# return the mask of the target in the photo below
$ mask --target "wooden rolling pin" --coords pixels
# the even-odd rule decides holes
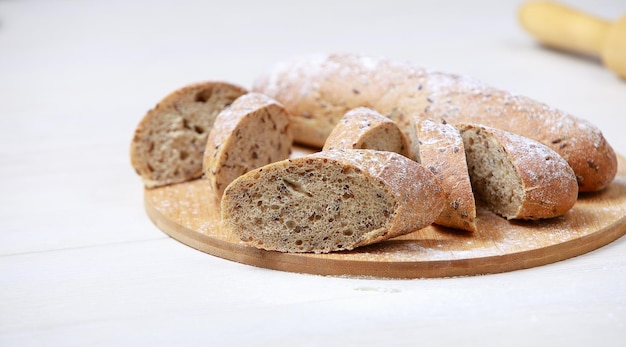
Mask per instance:
[[[530,2],[523,4],[519,11],[519,19],[522,26],[539,41],[547,46],[555,48],[599,57],[605,66],[622,78],[626,80],[626,15],[613,23],[605,20],[556,3],[538,1],[540,2]]]

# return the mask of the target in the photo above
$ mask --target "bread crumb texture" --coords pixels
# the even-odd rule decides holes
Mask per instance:
[[[205,82],[186,86],[169,94],[144,116],[135,131],[130,150],[131,164],[142,179],[146,187],[150,188],[188,181],[202,176],[202,161],[207,139],[217,114],[232,103],[239,96],[247,92],[244,88],[232,84],[221,82]]]
[[[231,183],[225,191],[221,204],[223,224],[244,241],[258,248],[287,252],[309,252],[322,253],[345,250],[372,243],[418,230],[432,223],[441,210],[443,193],[435,177],[418,163],[396,153],[370,150],[333,150],[273,163],[247,173]]]

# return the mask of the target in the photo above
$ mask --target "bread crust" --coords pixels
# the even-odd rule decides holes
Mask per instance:
[[[289,117],[283,106],[269,97],[258,93],[249,93],[241,96],[234,101],[231,106],[223,110],[216,118],[207,141],[203,164],[204,176],[208,181],[218,201],[229,183],[238,177],[251,170],[276,161],[287,159],[290,155],[293,138],[289,124]]]
[[[326,140],[322,150],[328,150],[371,149],[395,152],[417,161],[419,161],[419,148],[412,152],[407,138],[394,121],[369,108],[360,107],[351,110],[346,113],[331,132]]]
[[[277,162],[249,172],[232,182],[225,191],[221,204],[222,219],[225,226],[243,240],[258,248],[288,252],[312,252],[321,253],[351,249],[415,231],[431,224],[443,207],[443,192],[433,174],[415,161],[393,152],[357,149],[344,151],[332,150]]]
[[[597,191],[611,183],[617,173],[617,157],[599,129],[590,123],[531,99],[494,88],[469,78],[451,74],[431,71],[415,65],[385,59],[346,54],[321,54],[278,64],[254,82],[253,90],[266,94],[283,103],[292,116],[295,142],[321,147],[335,125],[347,110],[361,106],[372,108],[397,122],[405,132],[414,116],[421,118],[445,119],[450,123],[473,122],[510,131],[538,141],[551,148],[565,158],[575,171],[581,191]]]
[[[463,140],[457,128],[444,121],[437,122],[429,119],[423,119],[417,125],[417,132],[420,143],[420,151],[423,165],[431,171],[439,180],[443,190],[447,193],[447,198],[442,212],[434,222],[439,225],[473,232],[477,230],[476,223],[476,206],[468,171]]]
[[[480,196],[480,200],[497,213],[508,219],[515,219],[534,220],[552,218],[563,215],[573,207],[578,197],[578,187],[574,171],[565,160],[554,151],[541,143],[528,138],[499,129],[475,124],[457,124],[464,140],[470,174],[474,192]],[[499,177],[497,171],[503,171],[508,161],[512,164],[517,180],[503,184],[504,190],[515,191],[519,199],[501,198],[501,196],[511,196],[504,193],[502,187],[497,187],[490,191],[478,187],[491,184],[489,178],[485,179],[484,175],[473,175],[476,165],[484,165],[479,170],[487,169],[484,161],[473,160],[472,151],[483,151],[488,152],[489,176]],[[504,163],[498,163],[499,158],[505,158]],[[511,204],[510,200],[519,201]]]
[[[202,162],[208,134],[218,113],[233,102],[236,98],[248,91],[244,88],[230,83],[215,81],[208,81],[188,85],[174,91],[166,96],[144,116],[136,128],[130,147],[130,156],[131,164],[141,178],[146,188],[152,188],[186,181],[202,177]]]

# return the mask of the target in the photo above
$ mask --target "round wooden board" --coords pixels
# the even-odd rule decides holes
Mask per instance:
[[[145,190],[145,208],[150,218],[161,230],[182,243],[212,255],[242,263],[277,270],[324,275],[398,278],[445,277],[497,273],[540,266],[580,255],[603,246],[626,234],[626,159],[619,155],[619,169],[617,177],[609,187],[601,192],[580,194],[579,199],[573,209],[564,216],[550,220],[531,222],[508,221],[482,209],[478,214],[478,232],[472,233],[435,226],[431,226],[400,237],[350,251],[325,254],[282,253],[257,249],[242,242],[221,225],[218,205],[214,200],[205,181],[198,180],[166,187]]]

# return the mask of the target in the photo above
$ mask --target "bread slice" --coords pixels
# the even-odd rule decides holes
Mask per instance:
[[[476,206],[468,171],[463,141],[458,129],[444,120],[438,121],[425,119],[417,122],[417,131],[420,144],[420,155],[423,165],[435,174],[447,196],[443,211],[435,220],[435,224],[448,227],[476,232]]]
[[[289,116],[282,106],[272,99],[262,94],[250,93],[237,98],[230,107],[225,109],[218,115],[210,132],[206,147],[203,165],[204,176],[209,182],[218,199],[222,196],[224,190],[231,181],[251,170],[276,161],[287,159],[290,155],[293,139],[289,125]]]
[[[464,142],[472,187],[478,200],[496,213],[508,219],[536,220],[561,216],[573,207],[577,199],[578,189],[576,177],[573,170],[564,159],[551,149],[536,141],[503,130],[475,124],[457,124]]]
[[[243,240],[258,248],[286,252],[309,252],[322,253],[351,249],[415,231],[431,224],[442,210],[444,194],[433,174],[415,161],[393,152],[357,149],[353,150],[330,150],[273,163],[249,172],[232,182],[225,191],[221,203],[222,220],[227,228]]]
[[[328,137],[324,145],[323,150],[344,149],[369,149],[394,152],[403,155],[412,159],[416,159],[416,154],[411,154],[408,139],[395,122],[372,109],[363,107],[358,107],[347,112],[338,123]]]
[[[169,94],[144,116],[135,131],[130,148],[131,164],[142,179],[147,188],[162,186],[202,177],[202,161],[208,135],[217,114],[230,104],[238,97],[247,92],[244,88],[228,83],[211,81],[188,85]]]

